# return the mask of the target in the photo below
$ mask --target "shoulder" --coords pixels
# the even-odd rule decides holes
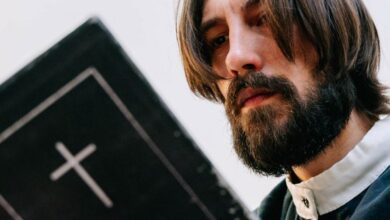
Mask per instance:
[[[288,198],[289,192],[286,185],[285,180],[283,180],[272,190],[262,202],[259,207],[255,210],[255,212],[259,217],[261,219],[280,219],[281,215],[282,211],[283,212],[286,195]]]
[[[389,166],[367,190],[360,203],[356,208],[354,213],[351,219],[390,219],[390,211],[389,213],[390,205],[390,168]]]

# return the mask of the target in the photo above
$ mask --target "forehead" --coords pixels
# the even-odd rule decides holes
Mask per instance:
[[[224,17],[225,14],[229,12],[234,14],[243,13],[255,5],[258,6],[260,2],[260,0],[206,0],[204,1],[202,21],[208,20],[216,18]]]

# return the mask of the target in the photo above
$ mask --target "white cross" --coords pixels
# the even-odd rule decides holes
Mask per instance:
[[[81,178],[91,189],[107,208],[112,208],[113,204],[109,197],[105,193],[87,172],[80,164],[81,161],[91,154],[96,150],[96,146],[94,144],[90,144],[81,151],[75,156],[72,155],[63,143],[59,142],[55,145],[56,148],[62,155],[67,161],[67,162],[51,173],[50,178],[52,181],[56,181],[68,171],[73,168]]]

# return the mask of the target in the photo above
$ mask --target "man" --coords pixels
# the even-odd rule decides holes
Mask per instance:
[[[385,117],[380,121],[380,115],[389,114],[388,100],[384,93],[384,87],[379,83],[376,75],[380,56],[379,40],[375,26],[361,0],[183,0],[178,25],[178,37],[187,80],[192,91],[208,99],[223,103],[231,125],[235,150],[244,163],[259,174],[278,176],[287,174],[286,180],[279,184],[262,203],[257,211],[260,219],[374,219],[390,219],[390,137],[386,134],[390,128],[390,118]]]

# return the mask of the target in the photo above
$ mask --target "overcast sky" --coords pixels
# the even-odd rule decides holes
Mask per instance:
[[[209,158],[220,173],[249,209],[254,209],[264,197],[280,179],[260,177],[248,171],[238,160],[232,148],[229,127],[222,107],[215,104],[209,103],[192,95],[187,87],[179,58],[175,34],[175,0],[113,0],[109,1],[97,0],[41,0],[27,1],[17,0],[9,1],[1,0],[0,9],[0,82],[2,82],[69,33],[91,16],[98,16],[102,20],[131,58],[141,70],[157,92],[184,127],[191,135],[205,154]],[[387,10],[390,6],[390,1],[382,0],[366,0],[366,4],[377,23],[381,38],[383,50],[382,64],[380,72],[380,77],[385,84],[390,85],[389,67],[390,41],[389,14]]]

